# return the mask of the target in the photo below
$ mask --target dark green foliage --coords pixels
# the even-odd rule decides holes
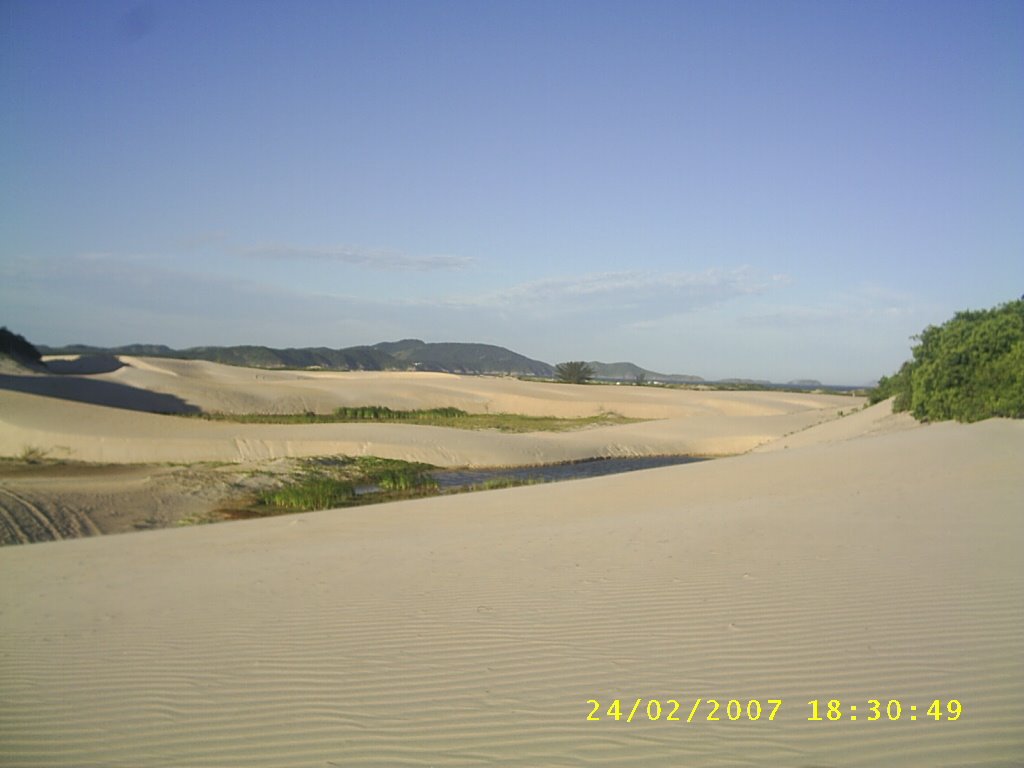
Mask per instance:
[[[593,370],[588,363],[581,361],[571,361],[558,364],[555,370],[558,380],[564,383],[582,384],[593,378],[594,374]]]
[[[24,362],[41,362],[41,354],[36,348],[21,335],[13,333],[5,327],[0,327],[0,353],[4,353]]]
[[[869,403],[873,405],[891,397],[895,397],[894,410],[899,411],[905,411],[909,409],[910,383],[910,374],[912,363],[908,361],[903,364],[898,372],[891,377],[883,376],[879,381],[878,386],[869,393]]]
[[[971,422],[993,417],[1024,418],[1024,300],[1016,300],[986,311],[961,311],[941,326],[929,326],[918,336],[912,360],[905,363],[896,375],[882,378],[871,396],[872,403],[895,395],[894,410],[908,411],[919,420],[937,421],[953,419]]]

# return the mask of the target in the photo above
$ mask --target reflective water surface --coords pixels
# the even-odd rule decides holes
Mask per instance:
[[[521,481],[534,480],[541,482],[550,482],[599,476],[695,462],[705,460],[697,457],[675,455],[671,456],[655,456],[600,458],[568,463],[510,468],[484,468],[445,470],[438,470],[430,474],[438,481],[442,490],[474,485],[498,478],[508,478]]]

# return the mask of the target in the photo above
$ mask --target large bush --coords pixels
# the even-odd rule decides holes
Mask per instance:
[[[969,422],[995,417],[1024,418],[1024,299],[1004,304],[989,310],[960,312],[941,326],[929,326],[918,336],[912,359],[891,377],[883,377],[872,395],[873,403],[895,395],[894,410],[909,411],[916,419],[934,421],[954,419]]]

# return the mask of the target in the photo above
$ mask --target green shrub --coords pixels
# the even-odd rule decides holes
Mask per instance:
[[[959,312],[942,326],[929,326],[918,336],[912,360],[907,362],[891,377],[883,377],[870,397],[872,402],[895,396],[894,411],[909,411],[917,420],[937,421],[955,419],[966,423],[993,417],[1024,418],[1024,300],[1016,300],[989,310]]]

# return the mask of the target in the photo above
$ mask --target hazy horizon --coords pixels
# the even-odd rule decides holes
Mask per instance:
[[[9,110],[0,125],[0,322],[35,344],[344,347],[405,338],[494,344],[551,363],[574,359],[630,362],[662,373],[859,385],[894,371],[910,355],[911,336],[963,309],[988,308],[1024,293],[1024,5],[1020,3],[609,2],[437,3],[8,2],[0,8],[0,91]]]

